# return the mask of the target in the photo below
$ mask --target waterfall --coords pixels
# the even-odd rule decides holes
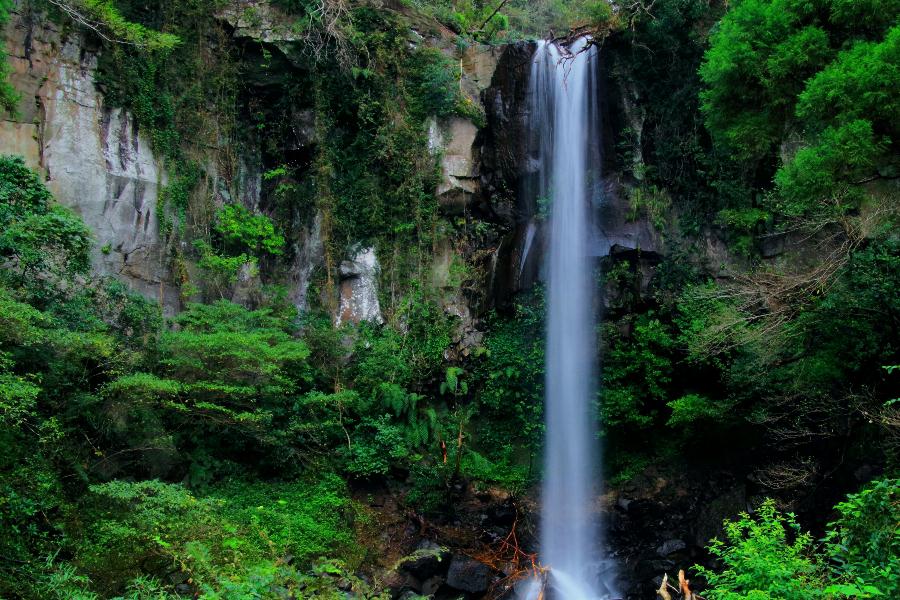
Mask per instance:
[[[583,38],[567,48],[546,42],[539,43],[531,68],[529,96],[529,125],[531,153],[539,168],[532,190],[540,201],[551,201],[549,238],[545,421],[546,425],[545,462],[540,537],[540,560],[550,571],[551,597],[580,600],[609,597],[614,594],[612,576],[608,570],[602,573],[603,531],[594,504],[601,491],[599,472],[599,446],[596,441],[594,400],[596,395],[593,263],[588,251],[593,229],[591,205],[599,190],[600,130],[597,103],[597,50]]]

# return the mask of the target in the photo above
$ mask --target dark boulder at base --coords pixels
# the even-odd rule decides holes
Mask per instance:
[[[447,585],[455,589],[471,593],[482,593],[487,591],[491,584],[493,577],[490,567],[472,558],[461,555],[455,555],[451,561],[447,576]]]

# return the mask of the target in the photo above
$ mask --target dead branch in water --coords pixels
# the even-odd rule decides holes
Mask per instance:
[[[690,588],[690,581],[686,579],[684,570],[679,570],[678,575],[678,586],[676,587],[669,582],[667,573],[664,574],[660,587],[656,591],[657,596],[664,600],[674,600],[671,591],[679,595],[679,600],[704,600],[702,597],[694,593]]]
[[[664,600],[672,600],[672,597],[667,588],[668,586],[668,575],[665,573],[660,586],[657,591],[657,595]]]

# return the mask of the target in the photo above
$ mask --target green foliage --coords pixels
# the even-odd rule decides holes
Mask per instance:
[[[439,49],[424,47],[411,54],[408,63],[409,75],[406,83],[409,87],[409,91],[412,102],[412,114],[418,119],[423,120],[430,116],[445,118],[455,115],[459,110],[463,100],[459,91],[461,72],[459,63],[444,55]]]
[[[788,218],[804,217],[817,224],[822,216],[833,219],[857,208],[867,192],[861,185],[895,170],[890,149],[897,134],[897,104],[895,90],[900,80],[900,31],[886,14],[896,15],[898,7],[894,0],[868,3],[863,12],[879,17],[861,18],[842,1],[827,1],[820,5],[794,0],[743,0],[726,14],[712,36],[700,73],[706,88],[701,93],[702,109],[710,132],[740,158],[774,164],[776,148],[784,142],[800,143],[800,149],[784,161],[774,179],[780,196],[772,207]]]
[[[197,496],[181,486],[154,481],[132,483],[117,481],[91,486],[91,495],[85,501],[85,516],[92,525],[77,553],[77,563],[97,586],[113,590],[118,582],[132,580],[127,597],[141,593],[163,593],[165,589],[140,575],[151,564],[176,566],[204,593],[204,598],[231,597],[230,593],[255,586],[268,591],[261,597],[268,597],[272,589],[301,574],[272,571],[264,586],[254,578],[260,571],[277,565],[280,558],[288,554],[294,555],[298,566],[309,569],[322,554],[355,552],[350,525],[349,501],[344,494],[343,481],[332,475],[324,474],[311,485],[304,482],[274,484],[233,482],[211,489],[208,496]]]
[[[704,593],[713,600],[764,600],[768,599],[801,600],[827,597],[823,588],[823,568],[813,555],[812,537],[807,533],[803,533],[792,515],[783,515],[777,511],[774,501],[768,499],[758,509],[754,517],[742,512],[738,520],[725,523],[725,541],[713,540],[709,547],[711,554],[721,561],[723,569],[718,572],[697,566],[697,570],[707,581],[710,588]]]
[[[606,351],[604,360],[601,410],[603,423],[611,428],[627,424],[642,427],[650,425],[657,411],[667,401],[667,387],[671,380],[673,366],[672,353],[676,342],[667,327],[651,313],[637,316],[630,339],[617,341]]]
[[[225,244],[256,253],[264,252],[274,255],[282,254],[285,243],[284,237],[275,231],[275,227],[270,219],[263,215],[254,215],[242,205],[224,205],[217,211],[216,216],[215,230],[221,235]]]
[[[840,409],[828,402],[828,398],[852,393],[848,381],[868,381],[873,393],[860,404],[874,410],[889,398],[890,390],[881,387],[881,365],[892,363],[897,351],[891,328],[883,326],[900,314],[895,295],[898,288],[898,243],[889,239],[873,242],[863,250],[853,253],[828,290],[816,295],[789,321],[773,326],[771,321],[758,320],[744,312],[726,292],[713,286],[695,288],[687,293],[679,306],[679,326],[692,363],[720,368],[730,397],[721,407],[757,421],[783,414],[786,397],[793,406],[803,405],[802,417],[791,425],[801,430],[814,420],[837,424],[842,418]],[[890,446],[884,446],[888,456],[893,452]]]
[[[469,0],[414,0],[413,5],[434,17],[461,35],[463,39],[487,43],[502,43],[528,37],[544,36],[550,31],[561,33],[573,28],[590,27],[603,31],[618,23],[615,11],[607,0],[511,0],[507,2],[481,2]],[[623,7],[616,7],[621,11]]]
[[[510,316],[493,315],[474,376],[479,383],[476,398],[480,419],[476,420],[476,434],[480,449],[490,456],[490,450],[498,450],[513,442],[532,453],[537,453],[543,428],[544,373],[545,355],[544,326],[545,309],[543,291],[539,289],[529,297],[520,299]]]
[[[329,555],[346,555],[358,552],[351,528],[352,509],[344,481],[336,475],[327,473],[316,473],[315,478],[307,481],[261,485],[257,482],[230,482],[212,489],[211,495],[224,501],[224,512],[227,519],[239,523],[252,525],[257,530],[256,541],[252,538],[226,539],[222,546],[239,548],[257,543],[259,550],[280,557],[290,553],[302,566],[309,567],[316,560]]]
[[[531,480],[529,465],[523,465],[517,460],[515,445],[508,444],[498,451],[496,450],[492,453],[497,457],[494,461],[473,449],[465,453],[462,458],[462,471],[471,479],[477,483],[482,484],[499,486],[515,495],[525,492]]]
[[[766,210],[754,207],[743,207],[739,208],[727,208],[719,211],[717,221],[727,230],[730,240],[730,248],[742,255],[748,256],[752,255],[757,234],[761,226],[767,222],[770,215]]]
[[[207,46],[209,40],[224,40],[224,33],[214,17],[219,0],[200,0],[188,3],[171,0],[156,0],[148,2],[97,0],[79,0],[103,13],[113,7],[118,17],[100,15],[100,22],[121,20],[121,27],[136,33],[116,34],[122,37],[144,36],[147,43],[108,43],[98,66],[98,83],[103,87],[106,99],[111,105],[125,107],[132,111],[142,128],[148,132],[156,152],[176,163],[183,160],[181,142],[198,144],[222,131],[205,128],[204,116],[210,115],[210,101],[217,109],[219,128],[229,126],[221,117],[231,115],[235,92],[234,67],[230,54],[221,44],[218,51],[211,52]]]
[[[115,2],[111,0],[72,0],[65,4],[68,14],[77,15],[82,18],[85,23],[91,23],[101,35],[108,36],[116,43],[133,45],[151,52],[171,50],[180,43],[179,37],[171,34],[154,31],[138,23],[128,21],[121,13]]]
[[[9,81],[8,78],[11,73],[11,68],[6,59],[6,54],[5,47],[0,47],[0,107],[7,113],[14,116],[17,112],[18,103],[21,97]],[[9,12],[13,6],[13,0],[0,0],[0,26],[5,26],[9,20]]]
[[[645,215],[659,232],[664,232],[666,228],[665,215],[671,204],[671,200],[665,190],[661,190],[654,185],[637,187],[632,190],[629,196],[629,220],[636,221],[640,216]]]
[[[720,569],[696,568],[710,586],[705,595],[713,599],[789,599],[889,597],[896,589],[900,567],[897,557],[898,480],[885,479],[874,482],[835,507],[841,518],[829,525],[823,553],[815,547],[810,534],[802,532],[793,515],[780,513],[771,499],[765,501],[752,516],[743,512],[737,520],[725,523],[725,541],[713,540],[708,548],[720,563]]]
[[[715,423],[720,425],[730,419],[730,407],[727,402],[718,402],[697,394],[688,394],[666,404],[673,410],[667,424],[674,427],[699,423]]]
[[[347,472],[356,477],[367,478],[374,476],[384,476],[389,474],[392,468],[397,465],[406,466],[411,454],[404,427],[393,422],[388,414],[375,418],[364,417],[356,430],[357,439],[351,446],[349,459],[346,466]]]
[[[0,258],[12,262],[11,268],[4,269],[3,273],[12,283],[39,286],[38,277],[70,278],[86,272],[90,264],[88,252],[90,245],[90,234],[83,224],[71,211],[54,203],[51,195],[35,172],[26,167],[22,158],[5,156],[0,158],[0,244]]]
[[[331,254],[342,256],[349,245],[374,241],[386,271],[393,274],[395,286],[417,276],[434,241],[438,214],[434,191],[440,179],[438,164],[428,145],[427,118],[460,115],[483,121],[480,109],[464,98],[460,90],[460,65],[437,49],[421,45],[410,48],[406,24],[395,14],[362,6],[353,11],[355,49],[365,64],[348,73],[332,65],[320,65],[316,85],[316,123],[320,143],[316,158],[316,204],[325,214],[324,230]]]
[[[246,274],[251,277],[257,274],[257,260],[253,257],[243,253],[235,256],[224,256],[216,252],[209,243],[202,240],[196,240],[193,245],[200,255],[197,265],[205,275],[205,284],[212,294],[223,298],[226,291],[238,281],[243,269],[246,269]]]
[[[858,207],[864,196],[864,191],[855,184],[873,173],[880,156],[884,153],[888,145],[885,141],[876,139],[869,120],[855,120],[843,124],[836,128],[830,127],[821,133],[816,144],[800,149],[789,163],[776,174],[775,181],[782,200],[778,205],[779,212],[789,217],[804,216],[812,211],[833,218],[839,218],[851,207]]]
[[[846,501],[839,503],[835,508],[840,517],[829,525],[829,530],[825,537],[825,550],[835,572],[850,584],[865,589],[868,585],[877,589],[880,596],[890,597],[900,591],[900,479],[886,479],[870,484],[858,493],[849,495]]]

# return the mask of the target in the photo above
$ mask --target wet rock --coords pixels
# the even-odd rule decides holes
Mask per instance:
[[[424,581],[421,586],[421,593],[426,596],[430,596],[436,593],[445,582],[445,578],[439,576],[435,576]]]
[[[666,557],[674,553],[685,549],[687,546],[685,542],[679,539],[671,539],[666,541],[656,548],[657,554],[662,557]]]
[[[447,576],[447,584],[454,589],[471,593],[483,593],[489,588],[492,578],[492,571],[488,566],[467,556],[455,555],[451,561]]]
[[[390,570],[382,575],[380,579],[381,585],[386,589],[397,591],[410,588],[411,579],[408,575],[401,573],[396,570]]]
[[[535,47],[534,42],[520,42],[506,47],[494,71],[490,87],[483,92],[483,99],[488,125],[485,131],[484,152],[482,158],[484,166],[483,183],[493,190],[519,190],[520,178],[536,167],[527,158],[527,145],[528,137],[525,126],[528,88],[531,60]],[[513,219],[515,208],[515,199],[508,199],[509,204],[498,203],[499,197],[493,199],[487,210],[504,219]]]
[[[184,596],[188,596],[192,595],[192,590],[191,586],[187,584],[182,583],[175,586],[175,590],[177,594]]]
[[[706,546],[713,537],[720,536],[723,532],[723,521],[727,518],[731,518],[746,508],[747,502],[746,486],[735,482],[726,490],[702,504],[696,517],[694,527],[695,531],[694,540],[695,544],[701,547]]]
[[[293,257],[288,275],[290,299],[299,312],[307,310],[309,306],[308,290],[316,267],[322,264],[324,256],[324,248],[321,234],[322,212],[317,211],[312,220],[296,232],[292,243]]]
[[[398,571],[407,573],[420,580],[424,581],[446,573],[449,565],[450,554],[446,549],[430,541],[424,540],[413,554],[401,560],[397,567]]]

